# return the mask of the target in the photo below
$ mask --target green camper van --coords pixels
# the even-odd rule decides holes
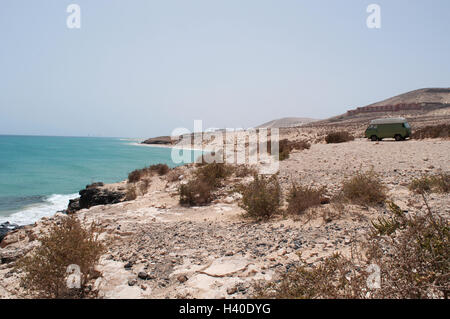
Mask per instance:
[[[405,118],[384,118],[382,119],[376,119],[371,121],[368,127],[365,132],[365,136],[373,141],[378,141],[384,138],[393,138],[397,141],[403,140],[411,135],[411,127]]]

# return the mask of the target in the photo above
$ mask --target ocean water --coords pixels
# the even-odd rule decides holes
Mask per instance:
[[[138,145],[135,141],[116,138],[66,137],[18,136],[0,136],[0,224],[7,221],[21,225],[30,224],[42,217],[52,215],[58,211],[67,208],[68,200],[78,197],[78,191],[93,182],[113,183],[126,179],[129,172],[135,169],[158,163],[165,163],[172,167],[176,166],[171,159],[171,149]]]

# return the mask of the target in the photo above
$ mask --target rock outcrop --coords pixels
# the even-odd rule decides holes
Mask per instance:
[[[102,183],[92,183],[94,184],[87,185],[85,189],[81,190],[79,193],[80,197],[76,199],[70,200],[67,210],[67,213],[72,213],[77,211],[81,209],[89,208],[93,206],[101,205],[114,204],[121,202],[125,200],[126,192],[125,188],[111,188],[106,186]]]
[[[8,223],[10,222],[6,222],[1,224],[0,225],[0,243],[1,243],[3,239],[6,235],[8,233],[11,231],[16,230],[14,229],[19,229],[20,227],[19,225]]]
[[[159,137],[150,138],[142,142],[142,144],[149,144],[164,145],[168,145],[177,144],[175,143],[179,141],[168,136],[161,136]]]

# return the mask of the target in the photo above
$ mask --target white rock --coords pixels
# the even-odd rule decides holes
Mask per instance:
[[[250,262],[246,258],[235,256],[230,257],[222,257],[214,260],[210,266],[203,270],[203,273],[215,277],[222,277],[231,275],[239,271],[245,270]]]
[[[234,202],[234,198],[230,196],[229,196],[223,199],[224,204],[225,203],[230,204]]]

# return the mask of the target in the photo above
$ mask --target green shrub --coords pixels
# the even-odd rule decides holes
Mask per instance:
[[[104,246],[98,239],[98,230],[96,226],[92,224],[89,228],[84,228],[76,217],[68,216],[63,219],[59,224],[54,224],[49,230],[47,234],[39,238],[41,245],[25,256],[20,259],[15,266],[18,271],[23,271],[22,285],[32,296],[42,298],[81,298],[86,297],[86,282],[97,275],[94,269],[94,267],[105,250]],[[80,277],[80,288],[68,288],[66,282],[68,276],[67,271],[69,265],[75,265],[79,266],[81,272]]]
[[[240,205],[246,212],[246,216],[256,219],[256,220],[267,219],[279,212],[281,197],[281,192],[279,183],[276,175],[272,175],[271,177],[260,177],[255,174],[254,180],[246,187],[242,190],[242,201]]]
[[[290,214],[300,214],[307,210],[310,207],[318,206],[325,201],[324,195],[326,188],[321,188],[315,189],[310,187],[302,186],[298,186],[293,184],[289,192],[288,199],[288,205],[287,212]]]
[[[338,131],[334,132],[329,132],[325,137],[325,139],[326,143],[330,144],[331,143],[341,143],[345,142],[352,141],[354,140],[354,136],[349,133],[345,131]]]
[[[373,234],[386,235],[390,235],[394,233],[399,229],[405,227],[405,223],[406,221],[405,216],[403,212],[396,204],[389,200],[387,203],[390,211],[393,213],[393,216],[388,218],[384,217],[378,217],[376,221],[371,221],[373,229]]]
[[[355,204],[366,206],[369,206],[383,203],[386,199],[387,195],[386,192],[386,188],[381,181],[378,175],[372,170],[365,172],[358,172],[351,178],[343,182],[342,189],[343,196],[349,201]]]

